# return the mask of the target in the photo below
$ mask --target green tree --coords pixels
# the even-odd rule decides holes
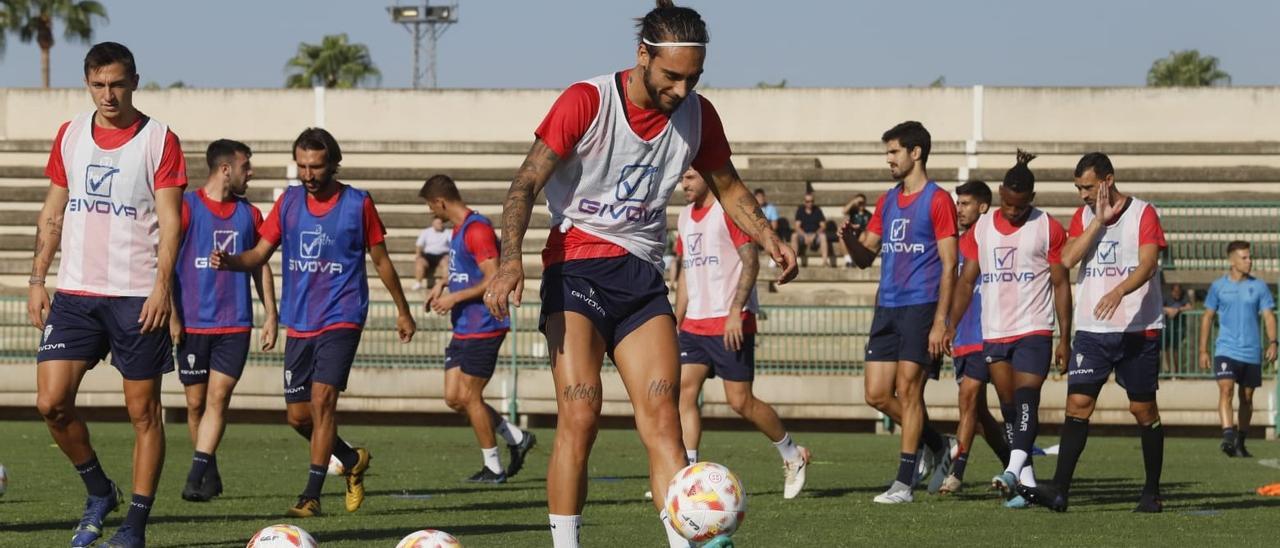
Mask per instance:
[[[775,83],[771,83],[766,81],[760,81],[756,83],[756,88],[763,89],[781,89],[786,88],[788,83],[785,78]]]
[[[1231,78],[1229,74],[1219,68],[1221,63],[1217,57],[1210,55],[1203,55],[1196,49],[1172,52],[1166,57],[1154,61],[1147,74],[1147,85],[1157,87],[1198,87],[1231,84]]]
[[[296,55],[286,63],[287,80],[286,88],[305,88],[315,86],[323,86],[327,88],[354,88],[363,83],[379,83],[381,74],[372,61],[367,45],[356,43],[348,43],[347,34],[326,35],[320,44],[300,43]]]
[[[41,51],[41,67],[42,83],[44,88],[50,88],[50,50],[55,45],[54,30],[55,22],[60,22],[64,28],[64,39],[73,42],[81,42],[88,43],[92,41],[95,23],[99,20],[106,22],[108,18],[105,7],[99,2],[92,0],[3,0],[7,28],[17,32],[19,39],[24,43],[36,42]]]

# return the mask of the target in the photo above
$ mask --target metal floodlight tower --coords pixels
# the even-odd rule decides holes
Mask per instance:
[[[437,42],[450,25],[458,22],[457,5],[437,6],[426,4],[422,6],[392,6],[388,8],[393,22],[402,24],[413,38],[413,67],[412,76],[413,88],[420,88],[424,73],[420,59],[420,53],[425,40],[427,52],[427,65],[424,72],[431,88],[437,87]]]

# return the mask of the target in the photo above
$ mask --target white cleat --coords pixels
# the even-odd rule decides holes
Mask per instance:
[[[885,504],[890,504],[909,503],[914,501],[911,487],[896,480],[887,491],[877,496],[872,500],[876,503]]]
[[[802,446],[798,446],[797,449],[800,456],[800,460],[793,462],[784,462],[784,499],[793,499],[800,493],[804,486],[806,481],[806,477],[807,467],[811,459],[811,454],[809,450]]]
[[[644,494],[644,498],[647,500],[652,500],[653,498],[653,494],[651,490],[646,490]]]

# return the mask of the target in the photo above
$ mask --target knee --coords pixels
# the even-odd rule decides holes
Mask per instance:
[[[306,412],[295,411],[291,408],[287,415],[288,424],[297,431],[309,433],[313,425],[311,418]]]
[[[745,395],[733,395],[728,397],[728,403],[735,413],[744,417],[753,405],[755,401],[754,397],[749,394]]]
[[[160,406],[158,401],[153,401],[149,400],[145,402],[133,403],[128,404],[128,408],[131,422],[135,430],[140,431],[150,430],[156,428],[160,425]]]
[[[886,394],[878,392],[867,392],[865,395],[865,401],[869,406],[882,411],[887,407],[892,398]]]
[[[465,411],[467,406],[466,400],[459,391],[446,393],[445,402],[448,407],[454,411],[460,413]]]
[[[1140,424],[1149,424],[1155,421],[1158,414],[1154,402],[1130,402],[1129,411]]]
[[[65,398],[59,397],[51,397],[43,395],[38,395],[36,404],[38,411],[48,424],[58,426],[64,426],[71,421],[71,404]]]
[[[573,442],[588,444],[594,438],[598,428],[598,414],[591,410],[583,409],[562,410],[558,418],[557,434],[567,436]]]

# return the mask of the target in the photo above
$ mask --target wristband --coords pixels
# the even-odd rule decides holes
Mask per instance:
[[[29,278],[28,282],[29,286],[44,285],[46,284],[46,279],[39,277],[33,277],[35,276]]]

